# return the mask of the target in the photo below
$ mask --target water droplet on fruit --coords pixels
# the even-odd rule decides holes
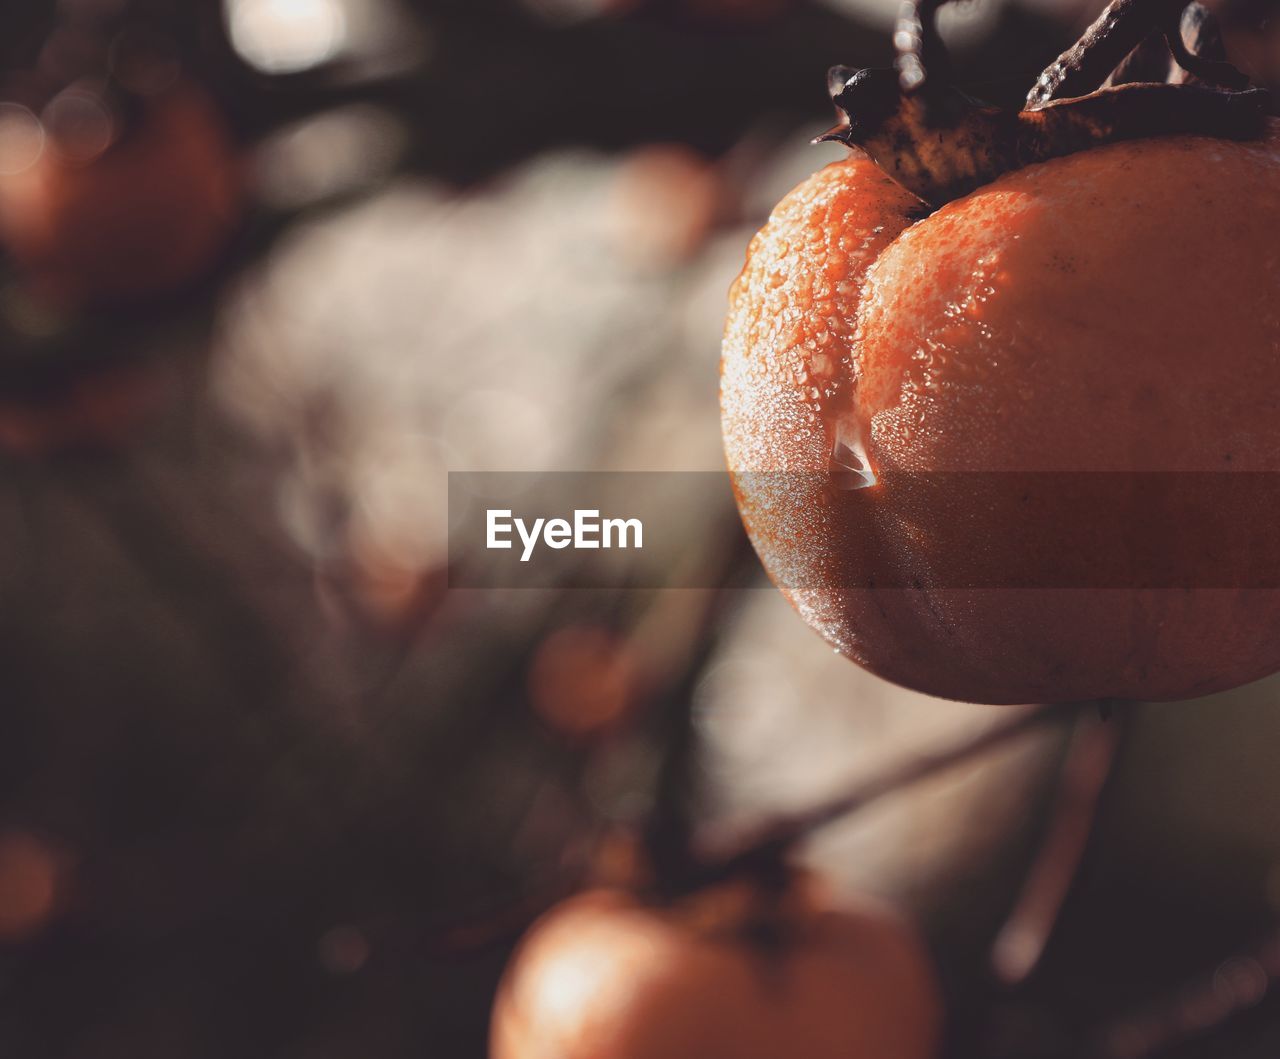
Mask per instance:
[[[877,484],[878,479],[872,467],[859,431],[854,424],[845,422],[838,425],[829,465],[829,474],[834,487],[843,491],[860,490]]]

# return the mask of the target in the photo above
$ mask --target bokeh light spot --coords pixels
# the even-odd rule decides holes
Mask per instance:
[[[25,171],[35,164],[43,151],[46,139],[44,129],[39,120],[29,109],[17,104],[5,103],[0,105],[0,175],[12,175]]]
[[[87,164],[103,154],[114,140],[116,130],[114,118],[103,99],[89,88],[73,87],[61,93],[48,103],[42,114],[43,125],[48,132],[51,146],[65,160],[78,164]]]
[[[280,74],[301,72],[319,65],[335,56],[346,42],[347,21],[344,9],[336,0],[228,0],[226,11],[228,28],[233,46],[242,59],[265,73]]]

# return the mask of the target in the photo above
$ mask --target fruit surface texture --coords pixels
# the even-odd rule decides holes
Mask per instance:
[[[887,679],[940,697],[994,703],[1110,698],[1160,700],[1188,698],[1246,683],[1280,669],[1280,592],[1238,570],[1229,578],[1215,549],[1229,525],[1233,548],[1270,539],[1246,499],[1227,511],[1217,499],[1231,473],[1280,471],[1280,125],[1272,121],[1264,138],[1246,142],[1171,136],[1100,147],[1011,173],[931,213],[861,156],[825,168],[785,198],[754,242],[731,297],[722,368],[722,413],[727,455],[745,525],[769,573],[806,620],[841,652]],[[1161,524],[1165,568],[1130,532],[1135,515]],[[1166,506],[1142,505],[1154,481]]]
[[[492,1059],[773,1059],[792,1055],[815,1059],[924,1059],[935,1054],[941,1006],[930,966],[910,930],[880,911],[810,912],[774,945],[760,945],[735,936],[732,923],[709,923],[687,909],[649,907],[618,891],[597,890],[570,899],[535,924],[517,951],[499,991],[493,1018]]]

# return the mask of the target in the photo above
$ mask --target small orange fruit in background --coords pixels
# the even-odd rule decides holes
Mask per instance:
[[[62,883],[60,857],[47,843],[25,832],[10,831],[0,835],[0,942],[20,941],[39,931],[54,914]]]
[[[71,86],[44,109],[44,144],[29,164],[3,167],[17,170],[0,173],[0,239],[38,297],[61,309],[95,308],[134,303],[173,292],[192,282],[214,263],[238,221],[241,195],[234,151],[215,105],[195,83],[181,80],[161,94],[136,100],[137,113],[123,119],[93,89]]]
[[[491,1059],[776,1059],[787,1056],[821,1059],[924,1059],[935,1054],[942,1009],[932,969],[917,940],[902,923],[878,910],[836,911],[813,907],[792,910],[774,944],[761,944],[744,936],[741,895],[707,892],[666,907],[650,906],[622,891],[597,889],[567,900],[536,922],[516,952],[499,989],[492,1022]]]
[[[579,738],[596,735],[615,727],[627,716],[638,695],[640,675],[638,661],[633,650],[623,638],[602,627],[582,625],[562,628],[551,633],[538,647],[531,662],[527,684],[530,703],[535,713],[555,730],[568,737]]]
[[[1101,147],[1008,174],[932,213],[861,156],[830,166],[789,194],[757,237],[733,292],[724,346],[721,409],[727,454],[745,524],[767,569],[805,619],[844,654],[889,680],[941,697],[996,703],[1116,698],[1165,700],[1192,697],[1242,684],[1280,669],[1280,592],[1262,585],[1197,582],[1196,562],[1209,562],[1225,518],[1248,517],[1194,504],[1167,521],[1165,542],[1192,565],[1155,584],[1089,577],[1090,555],[1058,555],[1064,518],[1085,534],[1096,525],[1102,552],[1117,511],[1076,507],[1069,492],[1098,471],[1132,483],[1132,473],[1280,472],[1280,255],[1280,122],[1252,143],[1172,136]],[[1021,474],[1043,492],[1020,507],[969,493],[964,475]],[[1084,581],[1002,584],[969,579],[977,561],[1055,572],[1072,562]],[[1125,555],[1105,554],[1099,563],[1122,575]],[[957,532],[974,547],[968,556],[949,546]],[[1246,525],[1260,544],[1270,530]]]

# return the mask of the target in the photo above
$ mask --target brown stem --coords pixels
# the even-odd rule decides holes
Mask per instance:
[[[1026,107],[1035,110],[1057,100],[1081,96],[1096,89],[1138,49],[1154,30],[1161,32],[1180,72],[1169,78],[1174,84],[1195,81],[1239,91],[1248,88],[1249,79],[1228,62],[1210,12],[1196,0],[1189,4],[1184,0],[1113,0],[1075,44],[1045,69],[1027,96]],[[1134,78],[1112,78],[1111,83],[1123,83]]]
[[[1172,26],[1166,34],[1170,48],[1177,63],[1169,78],[1172,83],[1187,83],[1200,82],[1239,90],[1248,86],[1249,78],[1230,64],[1216,18],[1202,3],[1192,2],[1184,10],[1178,23]]]
[[[752,873],[776,864],[798,845],[819,830],[867,807],[885,797],[979,757],[1028,733],[1059,723],[1095,706],[1091,703],[1066,703],[1039,706],[1023,711],[981,732],[942,749],[908,761],[804,811],[780,817],[759,830],[756,835],[730,851],[702,860],[700,869],[685,882],[690,891],[730,878]]]
[[[1173,71],[1172,57],[1163,34],[1153,33],[1145,38],[1116,68],[1104,83],[1103,88],[1133,83],[1158,83],[1170,81]]]
[[[1097,89],[1107,77],[1153,30],[1163,29],[1176,19],[1187,0],[1112,0],[1097,19],[1091,24],[1078,41],[1046,68],[1028,94],[1026,104],[1028,108],[1039,108],[1055,100],[1085,95]]]
[[[1215,964],[1213,970],[1159,998],[1141,1009],[1112,1020],[1092,1035],[1092,1046],[1086,1054],[1097,1059],[1141,1059],[1168,1054],[1175,1048],[1192,1040],[1205,1038],[1272,995],[1280,978],[1280,929],[1260,943]],[[1216,1054],[1205,1050],[1199,1054]]]
[[[1077,876],[1093,828],[1102,794],[1111,774],[1122,734],[1122,720],[1109,715],[1109,709],[1096,715],[1084,714],[1079,718],[1061,771],[1056,800],[1046,837],[1024,883],[1021,894],[993,945],[992,962],[995,973],[1007,986],[1024,982],[1039,963]]]
[[[1241,139],[1258,136],[1264,127],[1270,96],[1263,90],[1231,92],[1194,85],[1128,84],[1018,112],[982,106],[954,89],[932,88],[928,100],[902,92],[893,71],[863,70],[848,76],[847,68],[836,68],[831,75],[834,101],[847,120],[821,138],[861,148],[888,175],[927,204],[938,207],[1013,170],[1103,144],[1155,135],[1196,134]]]

